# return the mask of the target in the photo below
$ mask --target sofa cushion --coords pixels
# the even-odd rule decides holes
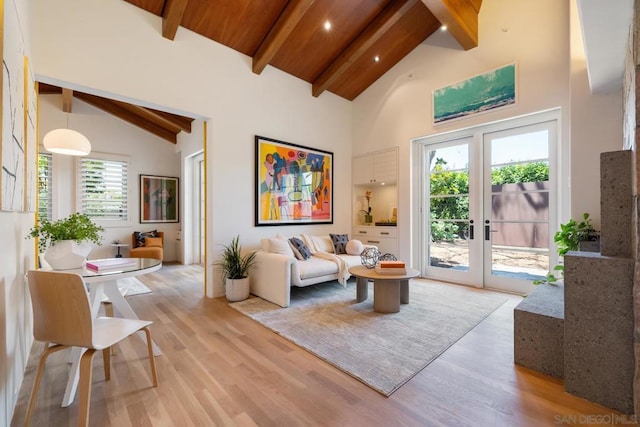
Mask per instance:
[[[364,250],[364,246],[362,242],[360,240],[352,239],[347,242],[346,247],[346,253],[349,255],[360,255]]]
[[[334,234],[330,233],[330,236],[334,250],[334,254],[346,254],[346,246],[349,240],[348,234]]]
[[[312,255],[309,259],[304,262],[298,262],[298,270],[301,280],[309,279],[338,273],[338,267],[336,263]]]
[[[148,237],[158,237],[158,233],[156,229],[151,231],[145,232],[141,232],[135,231],[134,234],[136,243],[135,247],[145,247],[145,238]]]
[[[294,257],[295,255],[290,244],[288,240],[279,238],[269,238],[268,241],[268,251],[272,253],[276,253],[290,257]]]
[[[163,247],[162,237],[146,237],[145,240],[145,247]]]
[[[289,240],[291,247],[296,258],[300,260],[307,260],[312,256],[310,251],[302,240],[296,237],[289,238]]]
[[[329,235],[324,235],[322,236],[307,236],[313,244],[314,248],[314,252],[320,251],[324,252],[333,253],[334,251],[333,244]]]

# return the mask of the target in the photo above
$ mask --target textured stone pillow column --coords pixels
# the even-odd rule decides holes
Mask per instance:
[[[571,252],[565,256],[565,281],[564,363],[565,391],[627,414],[634,414],[633,384],[635,368],[634,349],[633,283],[634,267],[631,238],[633,208],[631,151],[618,151],[601,154],[601,253],[583,252]]]

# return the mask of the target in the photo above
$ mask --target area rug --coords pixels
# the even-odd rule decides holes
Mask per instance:
[[[355,282],[349,281],[346,288],[336,282],[292,289],[291,304],[288,308],[283,308],[257,297],[230,304],[230,306],[359,380],[384,395],[389,396],[504,303],[507,298],[495,293],[484,292],[460,286],[417,279],[410,282],[410,304],[402,305],[399,313],[381,314],[373,312],[373,284],[369,284],[369,299],[360,303],[355,302]]]

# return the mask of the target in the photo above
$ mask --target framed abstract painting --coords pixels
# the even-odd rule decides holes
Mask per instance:
[[[175,223],[179,222],[179,179],[175,177],[171,177],[147,175],[140,175],[140,223]]]
[[[255,196],[255,226],[265,226],[333,223],[333,153],[260,136],[255,136],[256,169]]]

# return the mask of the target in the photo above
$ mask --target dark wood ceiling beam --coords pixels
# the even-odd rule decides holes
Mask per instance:
[[[189,0],[167,0],[164,8],[162,20],[162,36],[170,40],[174,40],[178,29],[181,23],[188,1]]]
[[[386,7],[343,52],[312,84],[312,96],[317,97],[336,81],[372,46],[395,24],[420,0],[396,0]]]
[[[421,0],[436,18],[443,24],[447,26],[447,30],[464,49],[468,50],[478,46],[478,15],[481,4],[481,0]]]
[[[152,123],[131,112],[126,103],[118,101],[111,100],[88,94],[77,92],[75,96],[80,99],[121,119],[126,121],[151,133],[174,144],[177,144],[177,138],[175,133],[170,130],[155,123]]]
[[[65,88],[62,88],[62,108],[63,112],[70,113],[72,112],[73,90]]]
[[[132,114],[150,122],[162,128],[164,128],[176,134],[183,130],[189,133],[191,132],[191,123],[190,120],[187,126],[183,121],[176,120],[173,115],[166,113],[161,113],[155,110],[135,105],[117,101],[112,102],[118,102],[121,108]]]
[[[260,74],[277,53],[293,30],[315,0],[292,0],[287,5],[271,29],[254,54],[252,69],[254,73]]]
[[[191,125],[194,119],[187,117],[152,109],[146,109],[152,112],[156,115],[173,124],[181,130],[191,134]]]

